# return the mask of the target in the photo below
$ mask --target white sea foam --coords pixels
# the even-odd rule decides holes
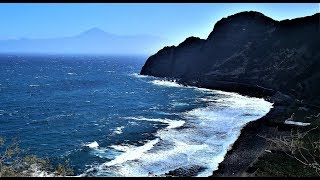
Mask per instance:
[[[100,145],[95,141],[90,143],[85,144],[83,145],[88,147],[90,148],[94,148],[93,149],[98,147]]]
[[[234,93],[190,87],[209,95],[198,100],[206,103],[207,107],[196,108],[180,114],[181,120],[175,120],[163,118],[147,118],[142,116],[134,117],[124,117],[124,119],[139,121],[144,121],[161,122],[169,125],[165,128],[157,131],[154,139],[147,142],[141,146],[137,146],[125,144],[110,146],[111,149],[122,152],[114,159],[103,164],[98,167],[98,175],[107,176],[147,176],[154,175],[161,176],[170,171],[179,168],[187,168],[197,165],[206,168],[196,176],[210,176],[214,170],[218,169],[218,164],[223,161],[224,157],[228,150],[236,140],[240,134],[241,129],[246,123],[260,118],[266,114],[272,108],[272,104],[262,99],[256,98],[251,98]],[[151,81],[152,84],[171,87],[186,87],[170,81],[156,80]]]
[[[206,94],[223,95],[233,96],[242,97],[247,97],[249,96],[244,96],[234,92],[227,92],[218,90],[214,90],[205,88],[201,88],[194,86],[187,86],[177,83],[177,81],[175,80],[171,81],[162,79],[161,80],[157,79],[158,80],[154,80],[150,81],[152,84],[160,86],[174,87],[187,88],[191,88],[197,91],[204,92]]]
[[[41,85],[28,85],[31,87],[39,87]]]
[[[155,118],[146,118],[141,116],[139,117],[124,117],[124,119],[139,120],[149,121],[154,122],[160,122],[170,125],[166,128],[171,129],[176,128],[182,126],[185,122],[186,121],[178,120],[165,119]]]
[[[185,86],[181,85],[177,83],[176,82],[176,81],[159,80],[154,80],[150,82],[152,83],[159,86],[175,87],[187,87]]]
[[[120,145],[114,145],[108,146],[118,151],[127,152],[129,150],[134,148],[135,146],[128,144],[124,144]]]
[[[115,128],[113,132],[115,134],[121,134],[124,132],[122,131],[124,127],[125,128],[124,126],[120,126],[120,127]]]
[[[185,106],[190,105],[188,103],[174,102],[173,102],[170,104],[174,107],[181,106]]]
[[[66,73],[69,75],[76,75],[76,73],[68,72],[70,73]]]
[[[176,82],[178,81],[175,80],[171,81],[163,79],[156,79],[158,80],[154,80],[150,81],[152,84],[160,86],[172,87],[189,88],[194,89],[194,90],[202,92],[206,94],[223,95],[233,96],[242,97],[247,97],[249,96],[244,96],[234,92],[227,92],[218,90],[214,90],[205,88],[201,88],[194,86],[183,85]]]
[[[92,151],[90,153],[94,154],[94,155],[99,157],[102,158],[108,158],[108,159],[112,158],[112,156],[116,155],[112,153],[109,152],[107,148],[100,148],[96,147],[98,148],[92,148]]]
[[[137,78],[145,78],[150,77],[150,76],[138,74],[139,73],[134,73],[129,75]]]
[[[155,111],[155,113],[163,115],[179,115],[176,113],[171,113],[160,111]]]
[[[148,142],[142,146],[135,147],[128,149],[126,149],[125,153],[122,154],[116,157],[114,160],[104,163],[105,166],[110,166],[118,164],[121,164],[128,161],[138,159],[154,146],[155,144],[159,142],[159,139],[157,138]]]

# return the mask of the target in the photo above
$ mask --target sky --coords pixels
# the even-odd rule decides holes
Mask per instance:
[[[312,15],[320,11],[319,3],[291,3],[287,4],[277,3],[187,3],[121,3],[117,4],[111,3],[60,3],[25,3],[0,3],[0,39],[29,38],[53,38],[58,37],[73,36],[94,27],[99,28],[109,33],[121,35],[130,35],[145,34],[159,36],[168,40],[167,45],[177,45],[189,36],[196,36],[205,39],[213,29],[215,23],[222,18],[234,14],[238,12],[251,10],[260,12],[276,20],[290,19],[305,16]]]

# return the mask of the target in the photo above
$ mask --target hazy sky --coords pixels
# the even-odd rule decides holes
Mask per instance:
[[[290,19],[314,14],[320,11],[318,3],[296,3],[283,4],[279,3],[248,3],[235,4],[233,3],[201,3],[197,4],[193,3],[152,3],[148,4],[140,3],[134,3],[130,4],[126,3],[113,4],[109,3],[96,3],[92,4],[86,3],[81,3],[77,4],[73,3],[67,4],[52,3],[36,4],[35,3],[21,4],[14,3],[10,4],[0,3],[0,39],[17,38],[46,38],[77,35],[81,32],[94,27],[98,27],[107,32],[122,35],[148,34],[158,36],[169,39],[168,44],[178,44],[189,36],[197,36],[203,38],[207,38],[215,23],[222,18],[241,11],[250,10],[259,11],[270,17],[277,20]]]

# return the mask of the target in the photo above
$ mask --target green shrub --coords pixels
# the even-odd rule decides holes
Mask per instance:
[[[19,148],[17,139],[12,139],[12,143],[5,146],[5,139],[0,136],[0,177],[22,177],[35,176],[36,171],[43,172],[47,175],[54,176],[65,176],[69,175],[69,176],[73,175],[73,169],[69,166],[69,162],[67,161],[63,164],[59,164],[54,168],[50,163],[49,158],[40,158],[34,155],[22,155],[23,151]]]

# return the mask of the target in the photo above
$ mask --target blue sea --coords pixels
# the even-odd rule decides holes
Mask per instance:
[[[240,133],[241,128],[247,123],[263,116],[272,108],[272,104],[263,99],[247,97],[234,93],[191,87],[182,86],[174,82],[160,78],[138,75],[147,57],[136,56],[42,55],[0,55],[0,135],[7,139],[18,138],[21,149],[28,149],[29,153],[42,157],[47,157],[53,162],[69,161],[77,176],[161,176],[170,171],[178,168],[187,169],[194,166],[201,167],[197,176],[210,176],[223,159],[227,151],[236,140]]]

